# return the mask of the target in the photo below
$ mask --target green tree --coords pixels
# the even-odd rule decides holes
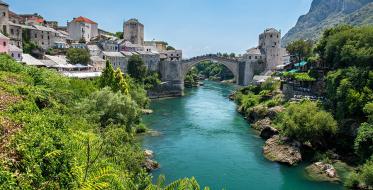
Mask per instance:
[[[331,114],[319,108],[316,102],[308,101],[304,101],[300,103],[291,103],[281,115],[277,124],[282,129],[282,133],[286,136],[293,138],[302,142],[310,141],[312,145],[316,145],[325,141],[325,139],[328,135],[335,134],[337,130],[337,123],[333,118]]]
[[[85,49],[71,48],[67,50],[67,52],[66,56],[69,63],[74,64],[78,64],[87,65],[90,61],[90,57],[89,52]]]
[[[312,52],[312,48],[313,44],[311,41],[298,40],[292,42],[287,45],[286,49],[289,53],[289,54],[293,56],[294,58],[293,62],[299,62],[304,60],[310,56]]]
[[[326,30],[323,35],[316,47],[315,52],[320,55],[320,57],[326,65],[327,64],[330,68],[338,69],[336,68],[345,68],[350,66],[365,67],[372,67],[373,57],[373,26],[354,27],[343,25],[330,29]]]
[[[175,48],[171,46],[167,46],[166,50],[177,50]]]
[[[129,60],[128,63],[128,74],[138,82],[143,83],[147,73],[147,69],[142,59],[139,55],[132,55]]]
[[[368,102],[373,100],[373,93],[372,89],[373,85],[373,71],[356,67],[350,67],[343,69],[338,69],[338,70],[329,72],[326,78],[326,95],[329,101],[329,105],[335,113],[338,119],[351,118],[360,118],[364,116],[363,108]]]
[[[106,65],[102,73],[102,74],[99,79],[99,84],[100,88],[109,87],[111,87],[114,83],[115,80],[114,69],[110,61],[106,61]]]
[[[123,32],[116,32],[115,35],[117,38],[122,39],[124,38]]]
[[[365,160],[373,156],[373,102],[369,102],[364,108],[364,111],[368,118],[368,121],[364,123],[359,127],[357,136],[355,140],[355,150],[361,159],[361,160]]]
[[[114,74],[115,78],[114,77],[114,82],[112,86],[112,90],[115,92],[117,92],[119,91],[127,95],[129,94],[129,85],[125,78],[122,76],[124,75],[118,67]]]
[[[158,72],[156,72],[148,71],[148,73],[144,81],[145,89],[150,90],[157,86],[161,84],[160,76]]]
[[[117,125],[124,126],[129,133],[139,122],[141,114],[141,110],[135,101],[132,100],[130,96],[125,95],[120,92],[115,93],[109,88],[105,88],[101,90],[92,94],[90,98],[84,100],[79,106],[81,111],[86,114],[86,117],[89,118],[98,123],[104,128],[112,124]]]

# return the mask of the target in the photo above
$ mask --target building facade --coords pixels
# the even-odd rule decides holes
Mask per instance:
[[[132,44],[143,45],[144,45],[144,25],[140,23],[137,19],[130,19],[124,23],[123,33],[124,37],[125,40],[131,42]]]
[[[264,31],[259,37],[259,46],[258,48],[262,50],[264,53],[266,57],[265,59],[267,67],[267,70],[275,70],[277,66],[281,64],[282,60],[281,41],[281,32],[273,28],[269,28]]]
[[[107,52],[103,51],[101,56],[103,60],[110,61],[110,62],[115,70],[116,69],[119,68],[124,74],[127,70],[127,65],[128,61],[127,59],[122,53],[118,52]]]
[[[0,1],[0,29],[3,34],[9,34],[9,28],[8,24],[9,20],[9,5],[1,0]]]
[[[70,22],[67,23],[67,29],[70,36],[70,39],[75,41],[79,41],[83,39],[87,42],[89,42],[92,38],[96,38],[98,35],[98,24],[95,22],[87,18],[80,16],[82,17],[75,18]]]

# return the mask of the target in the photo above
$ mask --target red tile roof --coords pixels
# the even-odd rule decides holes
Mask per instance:
[[[87,18],[81,16],[79,17],[74,19],[73,21],[76,22],[83,22],[91,24],[97,24],[97,23]]]

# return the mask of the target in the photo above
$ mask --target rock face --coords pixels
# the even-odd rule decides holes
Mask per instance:
[[[260,137],[266,140],[273,137],[274,135],[278,135],[279,134],[278,130],[270,126],[266,126],[262,131],[261,130]]]
[[[343,23],[352,25],[356,26],[368,24],[373,24],[373,17],[371,16],[373,13],[373,0],[313,0],[311,7],[309,11],[306,15],[302,15],[298,20],[297,24],[284,36],[282,40],[282,44],[285,45],[290,42],[294,40],[301,39],[309,39],[314,40],[318,38],[326,28],[329,28],[335,25]]]
[[[308,176],[311,180],[320,181],[329,181],[331,182],[340,181],[339,177],[338,177],[336,169],[333,166],[333,165],[321,162],[317,162],[311,165],[306,168],[306,172]]]
[[[282,106],[278,106],[270,108],[268,110],[268,117],[271,119],[275,119],[277,115],[285,110],[286,109]]]
[[[287,139],[283,139],[276,135],[266,141],[265,145],[263,148],[263,153],[266,158],[270,160],[289,165],[294,165],[301,161],[302,159],[300,148],[300,143],[298,142]]]
[[[265,128],[267,127],[271,127],[271,120],[268,118],[264,118],[266,119],[259,120],[253,124],[252,123],[252,128],[254,128],[256,130],[261,131]]]

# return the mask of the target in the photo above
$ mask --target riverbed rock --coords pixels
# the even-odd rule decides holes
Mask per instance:
[[[268,109],[268,113],[267,116],[271,119],[275,119],[277,115],[285,110],[286,109],[282,106],[276,106]]]
[[[160,167],[159,163],[151,159],[147,158],[146,160],[145,158],[144,167],[148,172],[158,169]]]
[[[267,127],[271,127],[271,124],[272,122],[268,117],[260,120],[259,120],[253,124],[252,123],[252,128],[256,130],[261,131],[265,128]]]
[[[149,109],[142,109],[142,113],[146,115],[152,114],[153,112],[153,110]]]
[[[154,152],[151,150],[146,149],[145,151],[144,149],[144,154],[146,158],[150,158],[154,157]]]
[[[317,162],[305,168],[306,172],[308,178],[315,181],[322,181],[335,182],[339,182],[340,180],[339,176],[337,175],[337,171],[334,167],[333,165],[327,163],[321,162]]]
[[[267,140],[263,148],[263,153],[266,158],[270,160],[289,165],[294,165],[301,161],[302,159],[300,148],[300,143],[289,139],[283,139],[279,137],[281,136],[276,135],[271,138]]]
[[[268,113],[268,107],[264,105],[261,104],[256,106],[252,108],[251,107],[248,113],[247,118],[249,122],[253,123],[259,120],[266,118]]]
[[[270,126],[267,126],[265,127],[261,130],[260,137],[266,140],[273,137],[274,135],[278,135],[279,134],[278,130]]]

